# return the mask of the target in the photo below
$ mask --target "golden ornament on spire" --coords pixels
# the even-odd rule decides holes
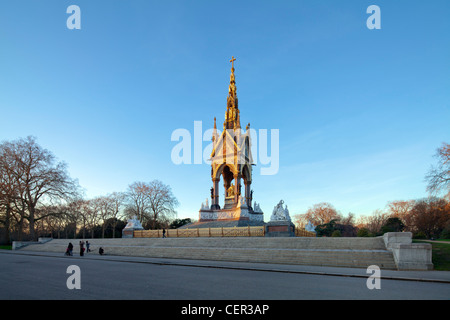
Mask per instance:
[[[231,72],[230,77],[229,94],[229,96],[236,97],[236,92],[235,79],[234,70],[235,72],[234,65],[234,61],[236,60],[233,55],[232,58],[230,61],[232,64]]]
[[[232,69],[234,69],[234,61],[236,60],[233,55],[232,58],[230,61],[232,64]]]
[[[224,129],[233,129],[240,128],[240,119],[238,105],[238,100],[236,92],[236,85],[234,71],[235,71],[234,66],[234,62],[236,59],[233,55],[230,61],[232,64],[230,79],[229,89],[227,101],[227,110],[225,114]]]

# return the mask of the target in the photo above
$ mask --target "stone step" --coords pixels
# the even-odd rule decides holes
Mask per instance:
[[[189,248],[189,251],[184,248],[151,248],[142,247],[133,249],[133,255],[146,257],[191,259],[259,262],[274,263],[336,265],[344,266],[353,265],[367,265],[375,264],[384,267],[388,266],[395,267],[392,256],[389,251],[381,252],[374,252],[348,251],[348,252],[329,250],[320,251],[308,250],[254,250],[248,249],[244,250],[232,249],[219,249]],[[121,247],[106,247],[105,250],[108,254],[125,255],[131,252],[124,252],[124,250],[129,250],[129,248]]]
[[[92,254],[98,254],[98,249],[101,245],[107,254],[114,255],[188,259],[251,262],[331,266],[354,267],[366,267],[370,265],[377,265],[382,268],[389,269],[396,269],[392,253],[385,248],[382,239],[377,238],[261,238],[183,238],[161,239],[157,238],[125,239],[87,239],[91,244]],[[78,255],[79,249],[78,240],[62,239],[55,239],[47,243],[28,246],[20,250],[35,251],[65,252],[68,242],[74,244],[74,256]]]
[[[300,264],[346,266],[367,266],[375,264],[381,267],[395,269],[395,264],[391,255],[387,252],[383,253],[379,252],[374,253],[366,252],[350,252],[346,253],[329,251],[324,251],[320,252],[312,251],[307,253],[294,250],[289,252],[285,251],[257,253],[245,250],[239,250],[225,249],[219,250],[191,249],[188,251],[174,248],[144,249],[134,251],[134,255],[147,257],[210,260],[275,263]],[[123,254],[123,248],[112,247],[104,249],[113,254]]]
[[[246,238],[168,238],[164,239],[156,238],[126,239],[89,239],[92,246],[112,245],[135,246],[168,247],[219,247],[242,248],[274,248],[297,249],[370,249],[374,250],[379,249],[385,249],[383,240],[379,238],[341,238],[266,238],[260,237]],[[76,248],[79,240],[58,239],[51,241],[53,245],[58,245],[67,246],[68,242],[72,242]]]

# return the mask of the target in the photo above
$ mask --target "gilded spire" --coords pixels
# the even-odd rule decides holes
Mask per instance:
[[[229,94],[229,96],[236,98],[236,90],[235,79],[234,70],[235,72],[234,65],[234,61],[236,60],[233,55],[232,58],[230,61],[232,64],[231,72],[230,77]]]
[[[217,134],[216,118],[215,116],[214,119],[214,125],[212,137],[212,141],[214,142],[216,138]]]
[[[234,71],[235,71],[234,66],[234,61],[236,61],[234,55],[230,61],[232,64],[230,79],[229,92],[227,100],[227,111],[225,115],[224,129],[231,129],[240,128],[240,121],[238,105],[238,100],[236,92],[236,87]]]

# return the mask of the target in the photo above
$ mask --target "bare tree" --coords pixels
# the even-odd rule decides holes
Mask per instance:
[[[15,205],[18,209],[17,211],[26,219],[29,225],[29,233],[31,239],[35,239],[35,224],[37,220],[45,218],[46,215],[37,216],[38,206],[46,202],[57,201],[77,193],[77,183],[68,176],[66,163],[60,162],[56,162],[55,156],[49,151],[39,146],[34,137],[28,137],[25,139],[20,139],[15,141],[2,143],[0,149],[9,151],[1,153],[3,157],[7,157],[7,159],[2,161],[10,175],[14,177],[14,187],[9,187],[15,191]]]
[[[389,215],[381,210],[377,209],[369,216],[361,216],[358,221],[357,225],[360,229],[361,228],[363,227],[368,229],[371,234],[376,235],[380,233],[381,232],[381,228],[389,217]]]
[[[92,207],[92,211],[93,221],[97,222],[101,222],[102,230],[102,238],[104,238],[105,230],[106,226],[106,222],[108,219],[110,212],[111,212],[109,199],[105,196],[100,196],[91,200]],[[93,231],[95,226],[94,224],[91,228],[93,234]]]
[[[0,144],[0,222],[4,225],[6,232],[6,241],[9,242],[11,241],[11,236],[10,236],[12,224],[14,204],[15,201],[18,197],[17,182],[16,178],[11,169],[15,165],[12,163],[14,160],[10,153],[11,151],[9,147],[6,143]]]
[[[85,238],[87,228],[88,224],[88,215],[87,217],[88,209],[88,205],[86,200],[82,199],[75,199],[70,202],[67,206],[67,215],[69,224],[74,225],[74,240],[76,237],[79,223],[81,225],[82,237]]]
[[[450,221],[450,206],[448,202],[444,199],[440,198],[430,197],[431,198],[424,199],[417,201],[413,208],[411,209],[411,213],[414,224],[414,231],[419,232],[423,232],[428,238],[435,237],[439,237],[442,231],[445,227]]]
[[[150,203],[150,212],[151,216],[152,228],[155,229],[156,227],[156,222],[159,220],[168,220],[172,218],[176,217],[176,212],[175,207],[178,206],[178,201],[172,193],[171,188],[167,185],[158,180],[153,180],[149,185],[150,189],[148,195]]]
[[[84,204],[82,207],[82,212],[86,219],[87,225],[91,232],[91,238],[94,238],[95,227],[97,226],[101,219],[101,212],[100,214],[101,207],[101,203],[97,201],[95,200],[97,199],[93,199],[89,200],[85,200]]]
[[[426,180],[428,181],[427,190],[429,192],[432,194],[436,194],[442,191],[450,192],[450,144],[444,142],[441,147],[437,149],[435,156],[438,160],[438,164],[436,166],[432,166],[427,175]]]
[[[125,199],[125,194],[121,192],[113,192],[108,196],[110,203],[111,212],[110,216],[112,223],[113,238],[115,238],[115,231],[118,220],[121,213],[121,208],[123,207]]]
[[[397,201],[392,201],[388,202],[387,207],[388,213],[393,217],[397,217],[403,220],[409,213],[410,211],[413,207],[415,203],[415,200],[410,200],[406,201],[402,200],[395,200]]]
[[[400,200],[396,200],[398,201],[392,201],[388,202],[387,207],[387,213],[388,213],[390,217],[396,217],[398,218],[404,223],[406,232],[407,231],[411,231],[410,230],[412,226],[411,210],[414,206],[415,204],[415,200],[410,200],[406,201]]]
[[[345,225],[352,225],[352,227],[355,223],[355,214],[351,212],[349,212],[347,216],[341,215],[339,215],[339,220],[340,224]]]
[[[128,204],[126,211],[128,215],[136,215],[142,224],[146,223],[146,222],[151,224],[151,228],[155,229],[156,225],[158,221],[168,220],[168,219],[176,216],[175,208],[178,206],[178,201],[173,194],[170,187],[158,180],[154,180],[149,183],[139,182],[135,182],[130,185],[126,194],[128,200]]]
[[[336,209],[331,204],[326,202],[316,204],[311,208],[309,208],[305,214],[305,219],[311,221],[315,226],[330,222],[332,219],[339,219],[340,217]]]
[[[306,224],[307,226],[308,221],[306,217],[306,214],[295,214],[294,216],[293,214],[292,220],[296,227],[300,229],[305,228]]]
[[[67,207],[64,203],[64,205],[60,204],[54,208],[56,214],[49,216],[50,221],[49,222],[49,223],[52,227],[54,232],[57,234],[57,239],[61,238],[61,233],[67,226]]]
[[[124,193],[114,192],[106,196],[101,196],[96,198],[92,200],[93,202],[94,209],[97,214],[102,226],[102,238],[106,237],[105,236],[105,231],[108,226],[108,222],[111,222],[113,230],[113,237],[115,237],[115,228],[117,224],[119,213],[124,200]]]
[[[128,215],[131,216],[135,215],[140,222],[143,223],[145,216],[149,209],[149,198],[148,200],[149,187],[146,183],[142,182],[133,182],[128,188],[126,193],[126,197],[128,201],[128,205],[126,210]]]

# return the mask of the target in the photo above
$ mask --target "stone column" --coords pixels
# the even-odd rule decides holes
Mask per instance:
[[[251,182],[246,181],[245,184],[245,197],[248,208],[252,206],[251,201]]]
[[[239,175],[234,175],[235,186],[234,195],[234,202],[237,204],[239,200],[239,191],[240,179],[240,175],[238,174]]]
[[[213,197],[212,202],[211,209],[219,209],[219,185],[220,179],[213,179],[214,186],[213,187]]]

